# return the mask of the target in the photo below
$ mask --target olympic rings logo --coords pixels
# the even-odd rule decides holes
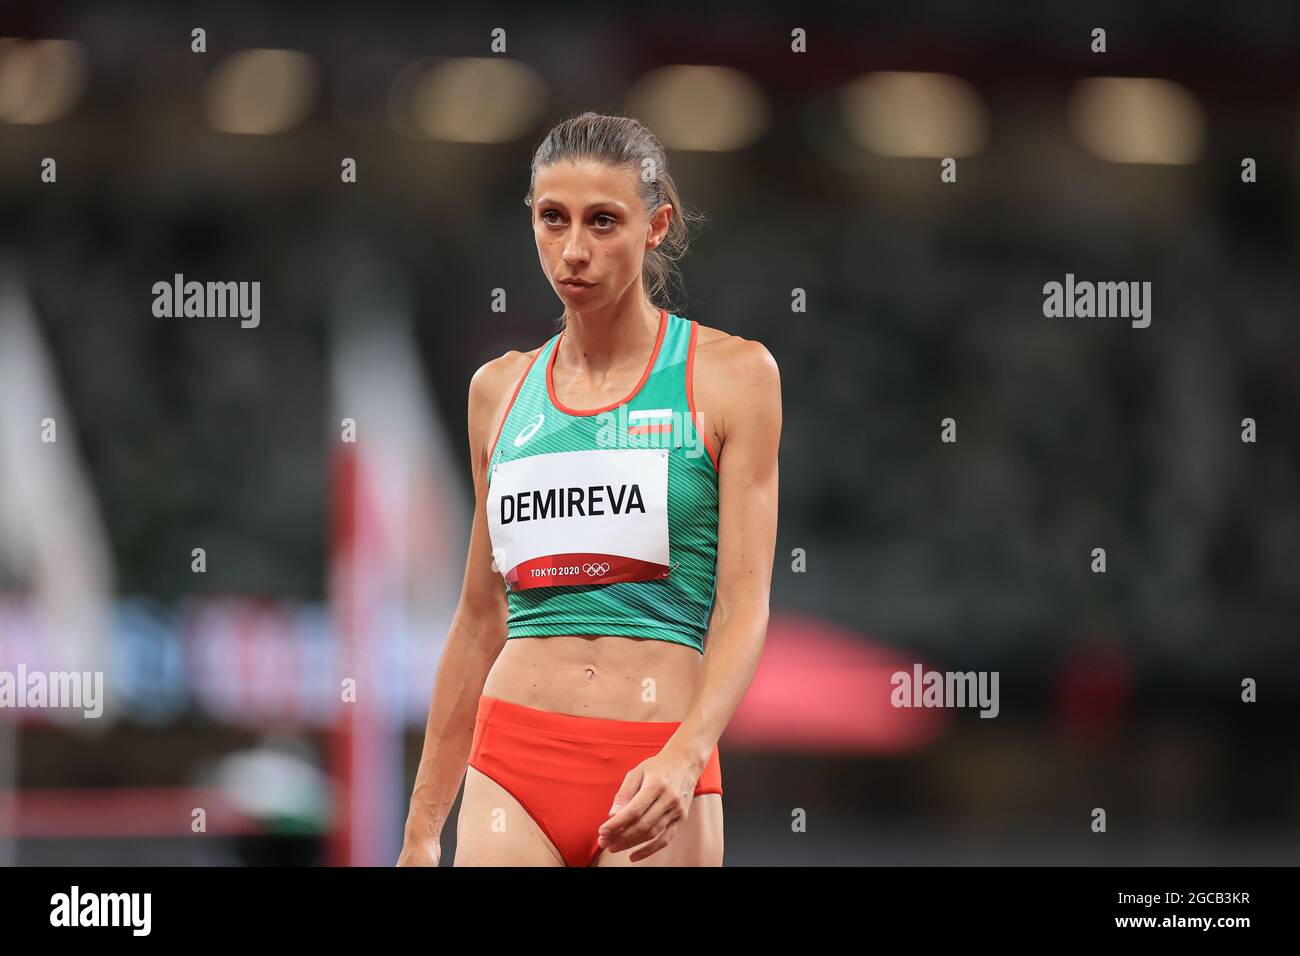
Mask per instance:
[[[604,562],[594,563],[591,562],[583,564],[582,569],[583,573],[595,576],[600,576],[608,573],[610,566],[608,562]]]

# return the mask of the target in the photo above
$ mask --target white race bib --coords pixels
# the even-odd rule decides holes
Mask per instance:
[[[512,590],[544,586],[609,583],[658,579],[670,574],[667,503],[668,449],[601,449],[536,455],[495,465],[485,504],[495,563]]]

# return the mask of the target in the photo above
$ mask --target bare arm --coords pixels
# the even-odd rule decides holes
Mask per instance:
[[[693,789],[716,744],[754,677],[766,638],[777,520],[778,452],[782,417],[778,368],[768,351],[758,342],[738,339],[728,343],[717,374],[710,376],[715,398],[707,406],[721,417],[719,469],[719,540],[715,602],[702,661],[688,714],[661,751],[631,770],[616,795],[611,817],[599,828],[598,844],[610,852],[637,848],[628,859],[635,863],[666,847],[682,824],[691,801]]]
[[[434,683],[421,758],[410,803],[403,850],[397,865],[438,865],[440,835],[459,790],[469,758],[478,700],[489,672],[506,641],[507,607],[502,578],[493,568],[485,511],[487,458],[507,396],[522,372],[527,356],[513,351],[481,367],[470,382],[468,426],[475,493],[475,509],[460,600],[451,624]]]
[[[777,525],[778,485],[778,455],[782,418],[779,370],[768,350],[758,341],[739,340],[736,356],[728,364],[722,407],[724,434],[719,460],[719,539],[715,604],[691,708],[665,749],[680,749],[701,772],[754,677],[765,642]]]

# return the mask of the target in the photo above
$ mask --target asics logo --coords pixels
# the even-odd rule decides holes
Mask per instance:
[[[544,419],[544,413],[539,413],[527,426],[518,433],[513,442],[514,446],[519,447],[529,440],[535,434],[542,424]]]
[[[596,563],[591,562],[583,564],[582,569],[583,573],[595,576],[600,576],[608,573],[610,566],[608,562],[600,562]]]

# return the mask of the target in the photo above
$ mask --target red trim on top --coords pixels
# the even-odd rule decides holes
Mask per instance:
[[[498,427],[497,433],[489,450],[488,463],[490,464],[504,426],[519,392],[531,369],[546,346],[542,345],[530,360],[527,367],[517,383]]]
[[[622,399],[599,408],[585,410],[570,408],[559,401],[555,392],[553,382],[553,367],[561,344],[558,340],[552,351],[547,365],[546,380],[548,395],[551,401],[558,410],[570,416],[588,416],[612,410],[629,401],[641,390],[648,378],[656,362],[665,335],[668,317],[666,309],[660,308],[660,322],[655,343],[647,365],[639,381],[630,393]],[[564,333],[563,329],[560,334],[561,341]]]
[[[700,420],[696,410],[693,392],[693,370],[695,349],[698,329],[698,322],[691,319],[691,328],[689,340],[685,374],[685,385],[688,404],[692,422],[704,443],[716,472],[718,471],[718,456],[714,451],[708,439],[707,428],[698,427]]]

